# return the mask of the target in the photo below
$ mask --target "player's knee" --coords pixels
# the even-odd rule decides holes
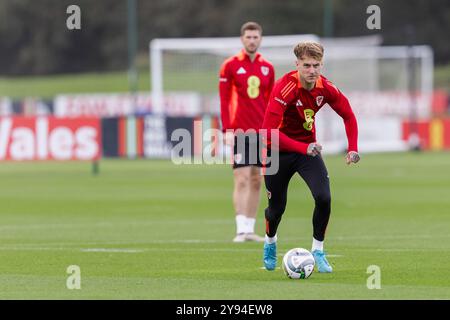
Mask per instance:
[[[235,185],[236,189],[240,190],[244,190],[244,189],[248,188],[249,182],[249,178],[245,175],[240,175],[235,178]]]
[[[329,192],[323,191],[325,192],[321,192],[315,195],[315,201],[317,205],[324,206],[329,206],[331,203],[331,195]]]
[[[265,216],[267,220],[272,221],[273,221],[280,218],[283,214],[286,206],[282,204],[278,205],[275,205],[277,206],[272,205],[265,209]]]
[[[260,190],[262,182],[261,176],[259,174],[257,175],[253,175],[250,180],[251,188],[255,190]]]

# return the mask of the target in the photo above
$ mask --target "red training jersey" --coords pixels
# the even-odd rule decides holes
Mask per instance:
[[[275,77],[273,65],[257,53],[253,62],[243,48],[240,53],[227,59],[222,65],[220,72],[219,91],[220,97],[222,128],[224,132],[228,129],[241,129],[245,131],[249,129],[253,129],[257,130],[261,128],[271,91],[273,87]]]
[[[319,77],[312,90],[307,90],[302,87],[297,70],[286,74],[277,81],[272,92],[264,119],[263,128],[268,130],[279,129],[276,133],[279,137],[279,150],[306,154],[308,145],[316,141],[315,116],[320,109],[327,103],[328,103],[337,114],[343,118],[348,142],[348,151],[358,151],[357,142],[358,131],[356,118],[346,97],[341,93],[339,89],[323,76]]]

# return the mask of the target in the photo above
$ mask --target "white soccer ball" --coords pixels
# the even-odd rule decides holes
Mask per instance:
[[[315,262],[314,258],[310,251],[303,248],[295,248],[290,250],[284,255],[282,263],[282,267],[285,273],[289,278],[294,279],[305,279],[309,277],[313,273]]]

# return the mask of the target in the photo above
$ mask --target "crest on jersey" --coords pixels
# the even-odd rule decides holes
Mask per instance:
[[[261,66],[261,71],[264,76],[267,76],[269,73],[269,68],[265,66]]]
[[[267,191],[267,196],[269,200],[271,199],[272,195],[270,191],[269,190],[265,190]]]
[[[316,102],[317,106],[318,106],[320,107],[323,101],[324,97],[322,96],[317,96],[316,98]]]

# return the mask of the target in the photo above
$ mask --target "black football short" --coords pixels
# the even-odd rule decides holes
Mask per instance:
[[[262,148],[263,144],[261,140],[261,136],[255,133],[256,134],[242,134],[234,136],[233,165],[233,169],[249,166],[253,166],[262,167],[262,158],[263,152]]]

